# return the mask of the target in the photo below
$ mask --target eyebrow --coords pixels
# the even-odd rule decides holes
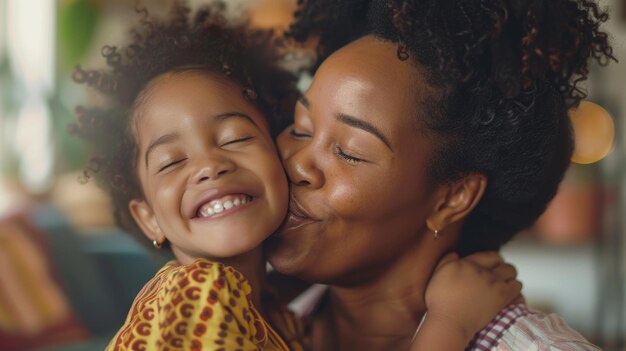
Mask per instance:
[[[180,135],[178,133],[174,132],[172,133],[168,133],[161,136],[156,139],[150,143],[146,150],[144,158],[145,158],[145,162],[146,168],[148,165],[149,155],[159,146],[173,142],[178,139],[179,139]]]
[[[356,128],[363,130],[375,136],[383,142],[389,149],[393,151],[388,140],[382,132],[377,128],[371,124],[365,121],[352,116],[340,113],[336,117],[338,121],[350,126]]]
[[[148,165],[149,155],[159,146],[173,142],[177,140],[181,136],[176,132],[165,134],[159,137],[150,143],[146,150],[145,155],[145,160],[146,168]],[[221,122],[230,118],[241,118],[247,120],[258,128],[258,126],[250,116],[244,113],[238,112],[225,112],[212,117],[220,122]]]
[[[242,118],[248,121],[257,127],[258,127],[257,123],[248,115],[244,113],[240,112],[225,112],[214,116],[214,118],[221,122],[227,119],[235,117],[238,118]]]
[[[375,136],[383,142],[389,149],[393,151],[388,140],[382,132],[377,128],[371,124],[367,122],[352,116],[345,114],[341,113],[337,115],[337,120],[352,127],[360,129],[365,131]],[[297,101],[302,104],[305,108],[310,109],[310,101],[304,95],[300,95]]]

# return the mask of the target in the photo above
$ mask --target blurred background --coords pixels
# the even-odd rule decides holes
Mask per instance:
[[[87,67],[101,67],[100,48],[105,44],[122,42],[128,38],[129,26],[137,20],[132,0],[0,0],[0,350],[102,350],[123,321],[134,296],[145,282],[160,268],[166,257],[157,256],[114,227],[108,200],[93,183],[82,184],[79,180],[88,158],[79,140],[67,132],[75,106],[91,98],[83,87],[72,83],[71,70],[78,62]],[[531,230],[521,234],[502,251],[505,258],[517,266],[527,300],[531,306],[560,314],[569,324],[606,350],[626,350],[626,129],[626,0],[599,0],[602,6],[609,8],[611,19],[605,28],[612,34],[615,55],[621,62],[602,69],[593,66],[588,85],[589,99],[571,115],[575,128],[577,149],[566,177],[549,209]],[[293,0],[232,0],[227,2],[230,14],[247,16],[254,26],[283,30],[289,23],[294,6]],[[153,12],[167,11],[169,0],[144,1]],[[303,57],[294,54],[287,57],[297,63]]]

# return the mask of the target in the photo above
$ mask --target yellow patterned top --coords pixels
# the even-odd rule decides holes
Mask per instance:
[[[272,328],[253,305],[249,298],[251,287],[243,275],[234,268],[200,258],[189,265],[181,265],[175,261],[168,262],[141,290],[135,300],[124,324],[106,348],[107,351],[134,350],[282,350],[302,351],[303,347],[299,339],[302,334],[302,324],[283,306],[264,306],[269,318],[276,329]]]

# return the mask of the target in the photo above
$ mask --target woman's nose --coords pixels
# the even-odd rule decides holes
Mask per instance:
[[[189,181],[195,184],[210,180],[216,180],[229,173],[233,172],[236,168],[236,164],[227,158],[213,156],[202,160],[198,160],[196,168]]]
[[[323,186],[325,178],[323,172],[319,166],[318,158],[321,152],[314,150],[315,146],[311,141],[296,141],[283,133],[278,137],[277,142],[283,164],[289,179],[292,184],[314,188],[318,188]]]

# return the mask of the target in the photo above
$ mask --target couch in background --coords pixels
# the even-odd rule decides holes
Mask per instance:
[[[3,285],[0,290],[0,349],[7,351],[16,350],[61,351],[103,350],[112,336],[122,324],[136,294],[142,287],[170,257],[157,255],[148,251],[126,233],[117,229],[92,230],[81,233],[71,226],[61,212],[50,206],[39,205],[0,219],[0,281]]]

